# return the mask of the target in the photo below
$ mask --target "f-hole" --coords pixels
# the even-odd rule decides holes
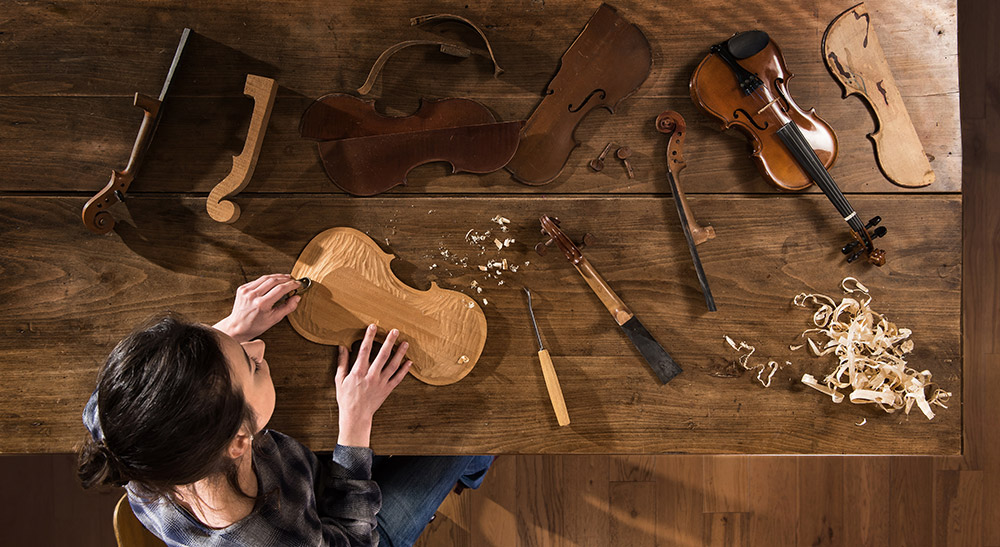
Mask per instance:
[[[751,124],[759,130],[764,131],[769,127],[769,122],[765,121],[763,126],[759,125],[753,117],[744,109],[741,108],[734,111],[733,116],[734,119],[740,119],[740,112],[746,117]]]
[[[606,92],[602,89],[598,88],[591,92],[583,102],[583,103],[576,107],[571,104],[568,105],[569,112],[577,112],[581,110],[590,100],[595,94],[600,94],[600,99],[602,100],[606,98]]]

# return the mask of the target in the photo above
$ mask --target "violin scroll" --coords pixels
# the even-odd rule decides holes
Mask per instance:
[[[540,219],[542,230],[542,234],[549,237],[546,241],[538,243],[535,247],[536,252],[543,257],[547,250],[547,247],[554,243],[562,250],[568,260],[578,266],[584,259],[580,248],[593,244],[594,240],[594,236],[588,233],[583,236],[583,240],[578,244],[573,242],[559,227],[559,219],[544,214]]]
[[[543,227],[541,231],[542,235],[547,236],[547,239],[536,244],[534,248],[536,252],[539,256],[546,256],[548,248],[555,242],[566,255],[568,260],[573,261],[579,256],[582,257],[581,249],[594,243],[595,237],[589,233],[585,233],[582,239],[578,244],[571,241],[558,227],[560,222],[558,218],[554,217],[542,216],[541,221]],[[556,234],[562,235],[566,240],[562,243],[558,242]]]

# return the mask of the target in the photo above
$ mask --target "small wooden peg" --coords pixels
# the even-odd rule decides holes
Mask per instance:
[[[239,205],[228,199],[236,195],[246,187],[252,177],[258,158],[277,91],[276,80],[248,73],[244,93],[255,100],[254,108],[244,147],[241,153],[233,158],[233,168],[227,177],[213,188],[206,203],[207,212],[214,220],[224,223],[232,223],[239,219],[241,212]]]

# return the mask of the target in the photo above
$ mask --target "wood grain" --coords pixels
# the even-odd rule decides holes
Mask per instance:
[[[878,22],[873,22],[863,2],[832,21],[824,34],[823,41],[824,60],[833,77],[843,86],[845,95],[856,94],[865,101],[875,114],[877,130],[869,135],[875,144],[879,165],[889,180],[906,187],[922,187],[933,183],[935,176],[915,130],[878,38]]]
[[[704,513],[703,545],[710,547],[736,547],[749,545],[748,527],[749,515],[742,513]]]
[[[752,511],[749,515],[748,534],[748,545],[796,545],[798,528],[799,486],[796,465],[790,465],[792,458],[779,456],[749,456],[748,461],[748,489]]]
[[[383,341],[391,329],[398,329],[402,340],[409,344],[405,357],[414,362],[409,372],[422,382],[437,386],[455,383],[467,375],[478,361],[487,338],[487,322],[482,310],[473,298],[460,292],[442,289],[433,282],[428,290],[415,289],[394,277],[391,267],[394,256],[384,252],[368,235],[348,227],[336,227],[324,231],[309,241],[294,265],[291,274],[296,279],[309,278],[312,284],[288,319],[293,328],[306,339],[315,343],[348,347],[355,341],[363,338],[368,325],[378,325],[376,340]]]
[[[526,118],[540,98],[559,58],[597,4],[398,1],[328,4],[317,0],[275,7],[272,3],[0,2],[0,451],[66,451],[83,433],[78,425],[96,370],[110,348],[139,318],[171,306],[199,319],[226,313],[237,284],[262,273],[288,270],[310,236],[334,225],[356,225],[424,257],[395,266],[424,288],[439,275],[428,269],[438,259],[438,240],[428,236],[469,219],[480,231],[499,209],[524,204],[510,194],[548,201],[553,194],[618,194],[627,202],[620,208],[591,210],[592,201],[568,202],[562,212],[606,217],[666,196],[663,143],[650,131],[654,117],[667,107],[682,112],[692,126],[684,175],[698,219],[753,216],[754,220],[728,221],[728,231],[698,250],[725,242],[707,267],[712,285],[733,285],[726,299],[749,309],[764,290],[741,291],[762,278],[774,294],[763,299],[766,315],[751,321],[755,333],[785,332],[803,327],[799,321],[770,325],[800,284],[835,293],[835,282],[850,269],[829,258],[814,260],[802,254],[814,242],[789,236],[807,227],[810,234],[833,234],[823,220],[785,226],[787,218],[822,218],[823,199],[739,195],[773,193],[747,160],[743,142],[696,115],[685,89],[692,66],[707,45],[745,28],[765,28],[786,46],[792,92],[838,130],[842,156],[831,172],[846,192],[912,193],[891,185],[879,173],[867,134],[875,129],[863,104],[845,99],[819,60],[818,43],[825,25],[855,1],[721,2],[682,5],[635,0],[615,4],[644,30],[654,47],[651,79],[613,115],[590,115],[576,133],[582,142],[562,174],[541,198],[504,175],[449,176],[440,164],[415,170],[386,200],[342,200],[326,179],[311,143],[297,138],[300,113],[316,96],[357,87],[377,54],[409,30],[407,19],[418,13],[452,10],[481,23],[507,73],[493,80],[490,63],[476,58],[454,64],[415,52],[391,60],[377,88],[379,109],[412,113],[419,97],[470,96],[492,107],[502,119]],[[764,394],[751,382],[697,405],[725,431],[661,429],[632,443],[611,442],[589,430],[553,442],[535,421],[548,410],[540,372],[532,372],[523,310],[496,287],[487,288],[489,319],[504,324],[504,343],[488,349],[498,355],[509,350],[518,355],[492,364],[497,380],[458,383],[478,405],[492,389],[523,390],[509,428],[524,427],[532,441],[553,451],[650,452],[727,445],[734,452],[797,446],[796,451],[837,452],[835,440],[817,441],[816,432],[849,441],[843,451],[870,453],[874,418],[882,421],[874,445],[883,446],[897,423],[906,439],[939,439],[941,421],[964,416],[965,439],[948,441],[946,453],[965,455],[963,467],[948,472],[981,471],[982,516],[976,517],[977,479],[938,475],[932,522],[938,540],[951,523],[967,523],[951,537],[968,545],[1000,546],[999,445],[990,425],[997,421],[992,397],[997,391],[997,2],[870,0],[866,3],[886,41],[881,44],[939,180],[926,189],[931,195],[905,197],[886,242],[929,223],[931,232],[909,248],[906,270],[883,274],[891,281],[877,301],[886,303],[899,323],[922,317],[919,336],[933,338],[922,360],[931,365],[951,360],[954,383],[964,390],[933,422],[818,406],[802,414],[801,392],[791,399]],[[514,462],[529,458],[539,473],[525,473],[501,457],[481,491],[465,491],[450,519],[454,535],[429,545],[461,545],[486,525],[508,529],[471,545],[608,544],[610,521],[601,510],[586,511],[569,499],[606,490],[609,468],[601,456],[508,456]],[[70,456],[1,457],[5,539],[15,543],[110,545],[110,506],[81,491],[72,475]],[[548,325],[573,324],[558,337],[565,354],[598,351],[575,366],[569,402],[591,404],[595,384],[614,386],[598,403],[631,409],[611,414],[592,409],[586,417],[618,435],[635,435],[624,421],[659,408],[644,389],[646,378],[591,371],[628,368],[639,357],[607,333],[576,274],[554,278],[541,296],[550,310],[566,306]],[[608,281],[626,283],[640,317],[650,307],[660,318],[689,322],[693,332],[675,343],[691,346],[690,355],[720,367],[733,357],[714,341],[735,328],[747,329],[735,312],[718,326],[663,310],[676,303],[694,310],[692,271],[685,275],[677,224],[650,238],[639,232],[657,227],[647,207],[612,237],[604,259],[632,262],[631,242],[662,245],[664,255],[642,259],[639,268],[651,269],[655,284],[629,265]],[[135,135],[133,92],[158,91],[180,28],[198,21],[145,167],[130,191],[140,224],[127,220],[116,235],[94,239],[76,230],[78,208],[105,181],[107,165],[123,164]],[[718,496],[732,477],[746,497],[747,471],[709,478],[700,473],[702,456],[657,456],[657,520],[671,525],[668,545],[746,544],[748,513],[706,513],[702,483]],[[308,416],[296,436],[313,447],[330,442],[336,420],[330,350],[304,344],[285,323],[268,334],[269,350],[307,364],[285,365],[277,377],[279,410]],[[256,176],[243,194],[253,215],[230,229],[207,229],[204,197],[242,149],[253,102],[241,96],[246,73],[269,75],[281,84]],[[889,545],[890,476],[899,462],[882,456],[844,458],[846,545]],[[592,176],[585,166],[611,139],[631,146],[637,178],[629,182],[619,164]],[[397,416],[423,405],[452,423],[467,418],[428,396],[392,407]],[[960,309],[964,370],[959,372],[958,322],[939,331],[933,318],[954,318]],[[693,513],[661,519],[667,498],[686,500]],[[483,201],[450,213],[448,194],[477,194]],[[962,305],[930,303],[927,295],[954,294],[961,275]],[[962,223],[964,258],[943,260],[961,237],[943,226]],[[64,460],[65,471],[11,462]],[[926,444],[897,443],[885,453],[925,451]],[[776,427],[765,416],[795,408],[800,420],[780,419]],[[59,503],[43,538],[35,522]],[[456,270],[441,275],[468,291],[468,282]],[[957,195],[925,208],[939,194],[966,191],[960,206]],[[787,242],[793,259],[785,262],[759,258],[780,254]],[[704,426],[706,417],[680,419],[686,427]],[[747,379],[710,379],[710,389]],[[829,276],[812,273],[818,263],[833,269]],[[961,125],[957,69],[962,62]],[[473,440],[449,433],[450,446]],[[733,266],[761,260],[745,274]],[[478,448],[501,446],[480,435]],[[789,204],[812,203],[801,216]],[[704,457],[710,474],[720,457]],[[585,535],[565,531],[583,521]],[[275,199],[297,194],[285,207]]]
[[[240,214],[239,205],[229,199],[246,187],[253,174],[263,142],[274,101],[277,87],[273,79],[248,74],[244,93],[255,100],[249,127],[243,149],[238,155],[234,156],[232,169],[226,177],[212,189],[206,202],[206,210],[213,219],[220,222],[231,223],[238,219]]]
[[[611,482],[609,486],[609,514],[610,518],[609,537],[611,545],[628,545],[638,547],[655,547],[656,543],[655,529],[656,525],[656,497],[655,484],[651,482],[623,481],[625,482]]]
[[[850,515],[850,522],[843,529],[844,545],[888,545],[890,532],[889,513],[886,502],[887,497],[891,492],[891,474],[890,457],[850,457],[844,459],[843,466],[844,485],[833,487],[842,489],[844,502],[843,511],[844,516]]]
[[[488,203],[463,198],[355,199],[330,197],[254,197],[244,194],[244,214],[233,226],[211,222],[196,198],[132,198],[127,204],[138,224],[120,223],[114,236],[98,239],[75,227],[76,199],[11,197],[0,200],[0,234],[10,244],[0,251],[0,266],[9,280],[0,293],[9,306],[0,321],[3,382],[0,393],[11,404],[0,419],[1,451],[67,451],[80,436],[79,409],[92,389],[97,368],[116,341],[146,317],[169,308],[209,322],[227,314],[235,286],[264,273],[290,270],[304,243],[326,228],[344,224],[364,231],[398,257],[393,272],[408,285],[421,290],[432,283],[482,299],[491,331],[478,366],[461,382],[443,389],[405,381],[375,419],[375,448],[402,453],[553,452],[885,452],[957,454],[960,434],[958,285],[961,271],[954,223],[960,203],[955,197],[859,197],[856,208],[880,213],[891,231],[884,240],[890,262],[879,270],[843,263],[838,253],[844,237],[840,219],[823,215],[822,197],[740,198],[692,197],[692,205],[720,234],[700,250],[720,311],[707,315],[672,204],[651,197],[601,198],[495,199]],[[809,311],[789,307],[790,298],[802,290],[837,295],[840,278],[855,274],[873,290],[876,309],[915,332],[914,367],[931,369],[938,385],[956,392],[954,406],[931,421],[882,414],[869,406],[835,405],[797,383],[804,370],[823,371],[822,360],[789,351],[787,344],[809,325]],[[304,342],[283,323],[266,335],[279,401],[272,425],[317,449],[332,449],[336,438],[332,379],[333,348]],[[618,265],[603,272],[609,283],[686,371],[662,388],[582,279],[558,257],[540,258],[532,253],[541,213],[553,214],[598,237],[587,255],[596,263]],[[555,431],[520,288],[532,286],[536,315],[551,353],[560,356],[560,381],[574,424]],[[796,365],[779,372],[771,389],[760,388],[750,377],[715,377],[734,357],[721,339],[724,334],[752,341],[763,355]],[[517,241],[501,252],[468,244],[465,233],[498,228],[490,219],[500,213],[513,221],[505,236]],[[521,269],[490,278],[475,265],[502,256]],[[734,208],[761,211],[760,217],[732,216]],[[778,234],[769,220],[783,218]],[[605,218],[620,219],[612,229],[604,224]],[[853,425],[867,417],[865,429]]]
[[[934,463],[931,458],[907,457],[890,457],[890,496],[888,502],[889,546],[894,547],[904,547],[925,545],[933,541],[933,533],[935,522],[933,517]]]
[[[0,69],[0,120],[7,146],[0,148],[0,180],[27,190],[91,190],[106,176],[106,167],[126,159],[134,131],[130,97],[135,90],[155,91],[169,62],[177,29],[198,20],[148,161],[132,192],[196,187],[205,193],[229,171],[229,155],[239,152],[251,105],[241,94],[247,72],[278,79],[280,87],[267,147],[262,152],[258,187],[275,192],[335,191],[322,172],[313,146],[297,136],[298,119],[311,100],[323,94],[356,88],[378,53],[409,31],[407,14],[451,9],[483,24],[507,70],[498,80],[489,76],[491,65],[482,58],[460,63],[419,52],[405,52],[390,62],[379,89],[380,106],[388,113],[412,113],[420,97],[470,97],[484,102],[506,120],[526,119],[535,108],[561,57],[592,11],[569,1],[548,2],[545,6],[475,5],[392,0],[363,11],[354,5],[330,6],[314,0],[272,13],[266,2],[249,7],[233,2],[158,11],[151,21],[147,4],[61,2],[58,6],[20,5],[7,23],[19,31],[8,43],[9,60]],[[665,107],[679,111],[691,124],[689,182],[692,192],[744,191],[773,192],[749,163],[743,138],[717,133],[714,122],[696,112],[686,92],[689,74],[708,46],[738,30],[763,26],[782,44],[794,79],[789,86],[801,105],[815,108],[838,132],[842,152],[833,173],[845,191],[906,191],[884,181],[865,135],[874,129],[861,101],[845,101],[817,55],[819,37],[830,20],[855,2],[770,2],[734,8],[718,0],[687,10],[636,0],[615,5],[645,32],[653,48],[653,73],[634,98],[624,103],[613,116],[598,112],[584,121],[575,133],[583,145],[571,156],[564,174],[546,188],[548,192],[606,191],[665,192],[661,146],[649,124]],[[913,10],[905,0],[873,0],[867,8],[893,38],[883,45],[918,133],[940,178],[930,191],[957,192],[961,186],[954,0],[944,0]],[[418,169],[400,192],[530,192],[501,172],[485,177],[447,177],[441,165]],[[629,181],[621,168],[574,180],[609,139],[631,146],[638,179]],[[25,163],[48,166],[45,171],[20,168]],[[283,36],[280,42],[268,39],[269,32]],[[384,25],[365,24],[376,16]]]
[[[706,457],[698,456],[656,456],[655,461],[656,503],[656,535],[658,545],[672,545],[680,547],[702,547],[704,519],[703,513],[705,492],[703,488],[703,461]]]
[[[799,545],[822,546],[837,546],[856,545],[860,543],[848,543],[841,534],[845,527],[845,520],[851,520],[851,526],[857,525],[856,517],[857,512],[853,510],[847,511],[845,504],[844,487],[845,483],[844,464],[845,458],[826,456],[797,457],[798,477],[798,507],[797,532]],[[790,462],[785,462],[786,466],[791,467]]]

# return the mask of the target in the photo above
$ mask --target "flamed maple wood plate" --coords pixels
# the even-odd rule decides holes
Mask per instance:
[[[400,339],[409,342],[407,357],[414,362],[410,372],[419,380],[432,385],[444,385],[457,382],[470,372],[478,360],[486,341],[487,327],[484,312],[471,297],[456,291],[442,289],[434,282],[428,291],[416,290],[394,276],[389,265],[395,257],[385,252],[368,236],[354,228],[338,227],[322,232],[310,241],[297,260],[291,274],[297,278],[308,277],[313,283],[289,318],[294,329],[308,340],[322,344],[347,346],[361,338],[367,325],[374,323],[380,328],[377,339],[382,340],[391,328],[400,330]]]

